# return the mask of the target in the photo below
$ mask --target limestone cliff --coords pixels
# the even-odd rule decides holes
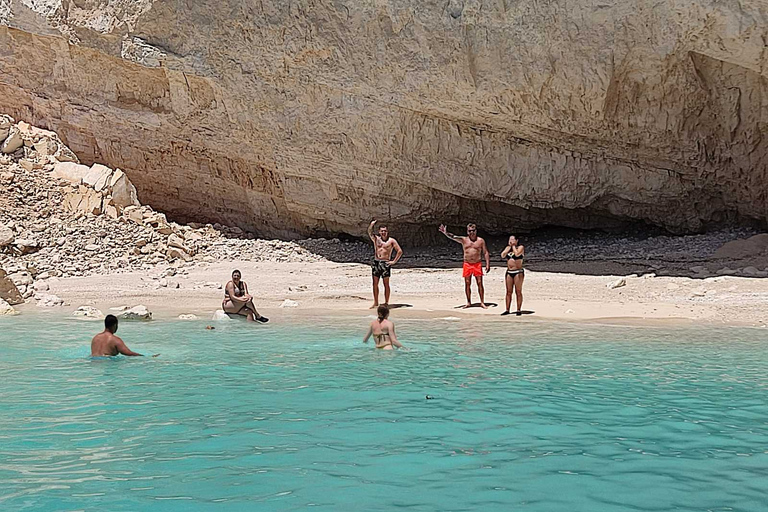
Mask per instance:
[[[492,232],[527,229],[548,224],[599,228],[639,220],[684,233],[720,223],[766,222],[768,213],[768,4],[763,0],[531,0],[194,0],[0,0],[0,111],[56,131],[86,164],[97,161],[124,169],[138,189],[140,199],[180,220],[220,221],[267,235],[287,236],[344,232],[360,235],[372,217],[397,226],[430,229],[440,220],[455,223],[474,220]]]

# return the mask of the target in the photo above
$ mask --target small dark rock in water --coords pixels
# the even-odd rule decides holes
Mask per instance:
[[[435,398],[429,395],[426,395],[425,398],[428,400],[433,399]]]

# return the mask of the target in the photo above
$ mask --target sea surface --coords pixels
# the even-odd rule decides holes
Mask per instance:
[[[756,329],[662,328],[555,324],[516,320],[479,325],[447,320],[396,320],[400,339],[410,351],[386,352],[361,343],[367,318],[282,320],[262,326],[233,321],[205,331],[205,322],[122,323],[119,332],[134,351],[162,354],[157,358],[89,358],[89,340],[102,324],[72,319],[26,316],[0,319],[0,511],[258,511],[353,510],[591,512],[618,511],[768,511],[768,331]]]

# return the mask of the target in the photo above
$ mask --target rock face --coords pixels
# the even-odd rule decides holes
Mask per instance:
[[[432,233],[438,220],[455,224],[475,220],[492,233],[550,224],[583,227],[606,227],[639,220],[684,233],[720,223],[765,222],[768,209],[768,51],[768,12],[763,1],[669,0],[513,2],[509,0],[295,1],[289,3],[200,0],[183,4],[153,0],[6,2],[0,3],[0,41],[0,111],[57,131],[84,163],[102,162],[123,169],[137,188],[139,199],[181,220],[220,222],[275,237],[343,232],[362,235],[369,218],[383,219],[400,231]]]

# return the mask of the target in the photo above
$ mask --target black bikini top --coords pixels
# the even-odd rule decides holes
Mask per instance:
[[[509,259],[516,260],[520,260],[524,259],[524,255],[522,255],[516,256],[511,252],[507,254],[506,259],[509,260]]]

